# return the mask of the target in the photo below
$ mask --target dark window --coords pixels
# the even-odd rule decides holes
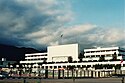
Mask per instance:
[[[91,56],[86,56],[86,58],[89,58]]]
[[[54,66],[54,69],[58,67],[56,66]]]
[[[95,55],[90,56],[93,57],[95,57]]]

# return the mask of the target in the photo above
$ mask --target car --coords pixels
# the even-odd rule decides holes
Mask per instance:
[[[1,71],[0,74],[0,79],[4,79],[4,78],[8,77],[9,74],[7,72],[3,71]]]
[[[1,74],[0,75],[0,79],[4,79],[6,76]]]

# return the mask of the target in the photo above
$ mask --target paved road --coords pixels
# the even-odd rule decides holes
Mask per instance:
[[[121,79],[122,81],[122,78],[84,78],[82,79],[75,79],[75,81],[74,81],[71,79],[40,79],[42,80],[38,79],[27,79],[26,78],[25,83],[40,83],[41,80],[41,83],[122,83]],[[0,80],[0,83],[24,83],[24,79],[2,79],[4,80]],[[125,81],[123,82],[125,83]]]

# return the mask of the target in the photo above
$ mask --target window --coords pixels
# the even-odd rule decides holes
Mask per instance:
[[[90,56],[93,57],[95,57],[95,55]]]
[[[114,50],[110,50],[112,51],[116,51],[116,49],[112,49]]]
[[[90,51],[86,51],[88,52],[84,52],[86,53],[90,53]]]
[[[118,54],[118,56],[122,56],[122,54]]]
[[[91,56],[86,56],[86,58],[89,58]]]
[[[106,57],[111,57],[111,55],[106,55]]]
[[[96,55],[96,57],[100,57],[100,55]]]
[[[105,52],[105,50],[101,50],[101,52]]]
[[[96,51],[91,51],[91,53],[94,53]]]
[[[56,66],[54,66],[54,69],[58,67]]]
[[[52,69],[52,66],[49,67]]]
[[[58,68],[61,68],[61,66],[58,66]]]

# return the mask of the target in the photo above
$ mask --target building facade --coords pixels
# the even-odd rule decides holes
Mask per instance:
[[[70,44],[68,45],[50,46],[47,49],[47,53],[43,53],[27,54],[25,56],[25,61],[20,61],[21,65],[22,64],[28,63],[29,65],[33,64],[33,71],[48,70],[55,70],[62,69],[66,70],[66,71],[72,67],[75,69],[82,70],[80,69],[87,71],[115,71],[116,69],[121,70],[125,70],[125,61],[124,63],[125,55],[125,49],[118,47],[113,47],[101,48],[101,47],[89,49],[85,49],[81,52],[81,56],[79,50],[80,50],[78,44]],[[70,62],[69,63],[68,57],[72,57],[72,61]],[[79,54],[82,59],[83,60],[79,60]],[[29,67],[31,67],[30,65]],[[42,64],[39,64],[40,63]]]
[[[123,48],[117,47],[111,47],[105,48],[97,47],[99,48],[89,49],[84,49],[84,56],[83,61],[99,61],[100,59],[101,58],[102,58],[106,61],[110,61],[114,59],[114,60],[117,59],[115,60],[120,61],[124,59],[125,57],[125,50]]]
[[[72,57],[73,61],[78,61],[79,48],[78,44],[69,44],[67,45],[62,45],[54,46],[50,46],[46,49],[48,49],[48,55],[47,62],[68,62],[68,57]]]
[[[47,60],[47,53],[33,53],[31,54],[25,54],[25,61],[20,61],[21,64],[27,64],[34,63],[32,64],[42,63]]]

